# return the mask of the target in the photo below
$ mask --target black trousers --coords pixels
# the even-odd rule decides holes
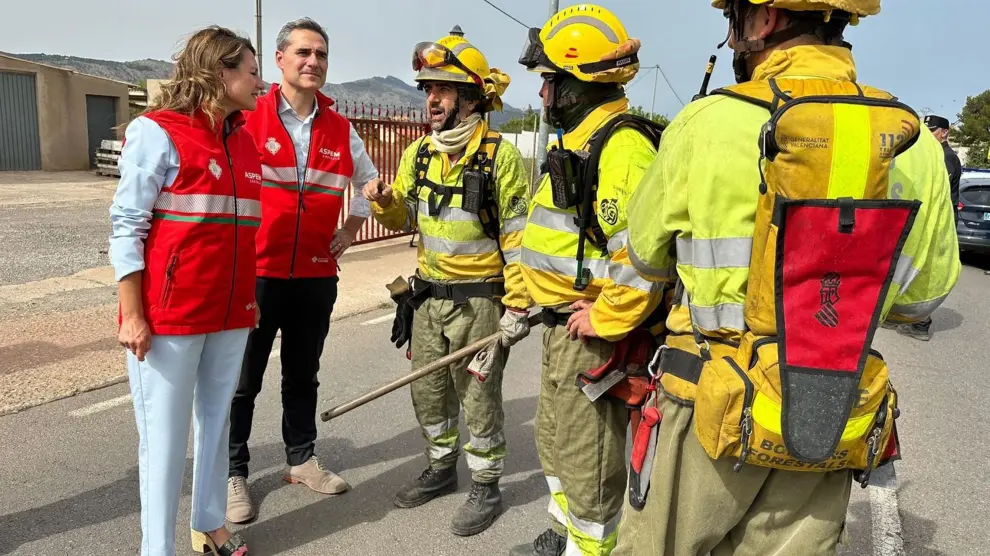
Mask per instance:
[[[249,335],[239,383],[231,404],[229,448],[229,476],[247,477],[250,458],[248,443],[251,431],[256,399],[262,387],[264,374],[278,329],[282,332],[280,359],[282,364],[281,396],[283,413],[282,432],[287,464],[293,466],[303,464],[314,454],[314,443],[317,436],[316,419],[319,362],[329,329],[330,316],[337,296],[338,277],[282,280],[265,278],[257,278],[256,295],[261,311],[260,326]]]

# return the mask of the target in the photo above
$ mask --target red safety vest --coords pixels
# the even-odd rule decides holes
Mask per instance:
[[[281,96],[278,84],[273,84],[269,93],[258,99],[256,110],[248,113],[246,127],[253,137],[262,158],[262,224],[257,235],[258,277],[281,278],[329,277],[337,275],[337,265],[330,253],[330,246],[343,206],[344,193],[353,175],[353,163],[350,150],[350,122],[331,108],[333,101],[317,91],[317,111],[313,118],[304,183],[300,186],[297,176],[296,159],[294,144],[278,114]]]
[[[212,129],[206,117],[201,113],[192,118],[172,111],[160,111],[144,115],[162,127],[177,149],[180,165],[174,184],[162,189],[154,206],[152,224],[145,243],[145,267],[142,277],[142,297],[145,316],[153,335],[187,335],[211,333],[223,330],[255,327],[255,236],[261,220],[260,194],[261,184],[260,161],[251,137],[243,128],[244,118],[237,113],[229,118],[230,129],[224,139],[222,130]]]

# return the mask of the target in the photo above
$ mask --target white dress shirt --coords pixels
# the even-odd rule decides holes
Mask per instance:
[[[351,181],[353,190],[350,206],[349,215],[367,218],[371,216],[371,205],[363,196],[361,191],[365,184],[379,177],[379,172],[367,153],[364,143],[351,124],[349,142],[354,171]],[[301,118],[282,95],[280,98],[279,115],[293,143],[296,156],[297,178],[302,185],[305,173],[311,139],[312,122],[315,114],[316,106],[306,118]]]

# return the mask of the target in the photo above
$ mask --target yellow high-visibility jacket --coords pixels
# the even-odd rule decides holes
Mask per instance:
[[[631,128],[618,128],[604,144],[599,164],[599,182],[595,209],[602,229],[608,240],[607,253],[602,254],[589,239],[585,243],[584,266],[592,272],[591,284],[582,292],[573,289],[577,269],[578,231],[575,221],[576,208],[561,210],[554,207],[549,174],[543,176],[530,207],[522,248],[522,273],[533,300],[542,307],[561,310],[577,300],[594,300],[590,320],[597,335],[608,341],[617,341],[641,324],[659,304],[663,288],[638,276],[629,259],[627,250],[626,213],[630,205],[629,199],[656,153],[654,146],[645,136]],[[628,99],[622,99],[600,106],[588,115],[577,128],[563,136],[564,149],[586,150],[591,136],[610,119],[628,111]],[[551,136],[551,146],[558,144]]]
[[[666,323],[672,334],[690,334],[692,323],[706,335],[735,340],[747,326],[744,316],[755,213],[759,196],[758,137],[769,116],[767,109],[725,95],[713,95],[687,105],[666,130],[659,152],[632,199],[629,215],[630,256],[642,276],[656,282],[670,281],[674,266],[685,290]],[[928,129],[923,127],[919,141],[896,159],[890,175],[889,197],[923,201],[899,261],[881,318],[902,321],[919,321],[931,314],[943,301],[957,281],[961,266],[942,148]],[[831,46],[800,46],[775,52],[754,71],[754,81],[782,77],[856,81],[856,71],[850,50]]]
[[[493,170],[495,197],[499,210],[500,235],[497,242],[485,235],[479,217],[461,209],[462,195],[454,195],[449,204],[435,217],[430,216],[427,201],[430,190],[426,187],[416,188],[415,161],[421,140],[425,140],[432,154],[426,178],[437,184],[452,187],[461,185],[461,173],[471,161],[488,132],[488,126],[482,121],[456,165],[451,165],[449,155],[434,150],[428,137],[414,141],[402,154],[393,189],[393,199],[386,207],[372,202],[372,211],[376,220],[391,231],[410,230],[417,225],[421,238],[418,248],[418,269],[423,278],[439,282],[475,282],[504,279],[506,292],[501,302],[507,307],[526,310],[532,303],[519,272],[520,248],[529,198],[529,181],[518,149],[507,141],[502,141],[496,152]]]

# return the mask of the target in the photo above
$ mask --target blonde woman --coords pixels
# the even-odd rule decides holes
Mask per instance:
[[[261,87],[254,48],[249,41],[224,28],[212,27],[196,32],[177,56],[174,76],[147,111],[128,125],[119,166],[121,177],[110,211],[112,225],[111,256],[119,286],[119,341],[127,350],[128,371],[139,437],[139,463],[142,534],[141,556],[172,556],[190,420],[194,427],[194,442],[191,521],[193,550],[225,556],[248,554],[247,544],[225,528],[228,415],[249,331],[259,319],[255,298],[255,233],[260,221],[260,161],[250,136],[242,127],[242,110],[253,110]]]

